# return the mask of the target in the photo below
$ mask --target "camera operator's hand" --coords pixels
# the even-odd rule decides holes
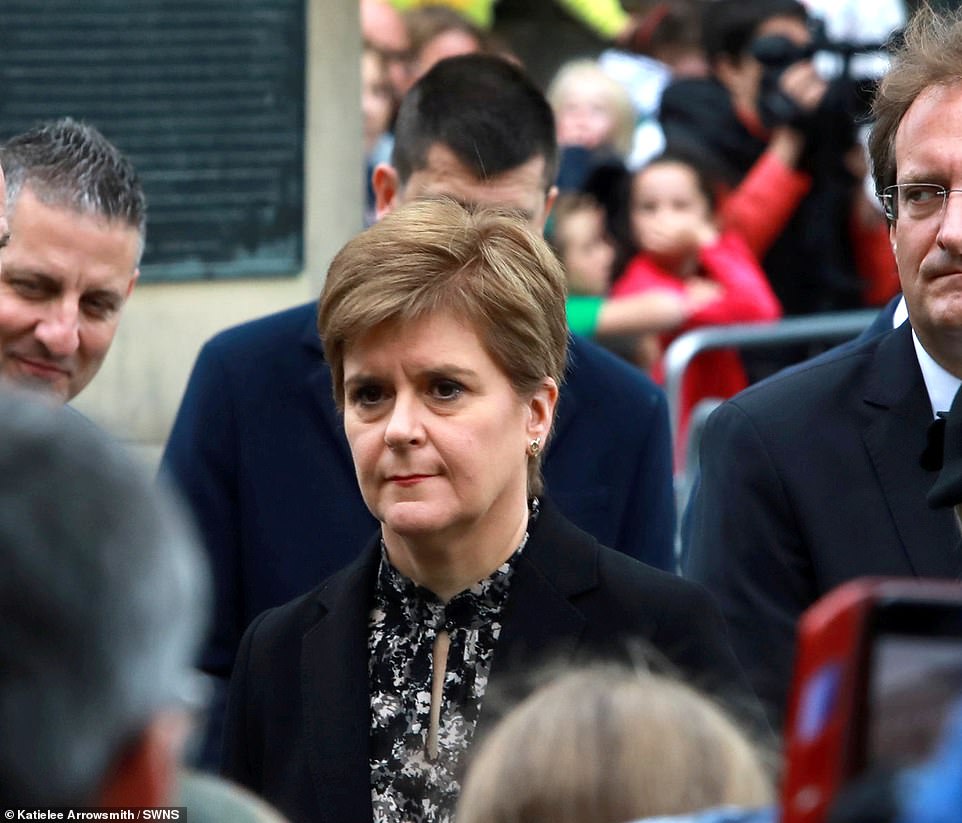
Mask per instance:
[[[810,129],[816,114],[825,97],[828,87],[826,81],[818,74],[810,60],[801,60],[790,65],[776,74],[768,74],[763,80],[762,96],[759,102],[759,110],[763,122],[771,128],[783,126],[793,127],[805,135]]]
[[[816,111],[823,100],[829,84],[819,75],[811,61],[806,60],[794,64],[786,68],[779,79],[779,90],[805,115],[809,115]]]

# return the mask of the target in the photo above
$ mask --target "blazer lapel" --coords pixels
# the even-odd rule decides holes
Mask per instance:
[[[302,641],[302,696],[307,728],[305,737],[309,748],[308,757],[320,810],[319,820],[332,823],[344,821],[370,821],[372,817],[369,752],[370,711],[367,642],[367,617],[379,554],[378,544],[375,540],[333,585],[322,590],[318,596],[326,612],[305,634]]]
[[[509,612],[504,624],[492,666],[492,676],[500,673],[505,664],[511,668],[520,663],[527,665],[542,658],[550,651],[556,650],[559,644],[573,646],[579,640],[584,624],[584,617],[570,603],[567,597],[553,585],[552,581],[535,564],[519,562],[511,587]]]
[[[935,481],[936,473],[921,468],[920,457],[926,445],[926,431],[933,418],[928,396],[915,353],[909,323],[883,337],[876,350],[864,400],[879,411],[863,430],[863,440],[875,466],[879,481],[913,572],[922,577],[959,577],[961,571],[958,531],[951,511],[933,511],[926,506],[925,495]]]

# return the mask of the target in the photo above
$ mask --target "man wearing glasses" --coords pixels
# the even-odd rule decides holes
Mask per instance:
[[[962,379],[962,170],[962,11],[943,17],[924,9],[911,23],[875,102],[876,119],[870,144],[876,182],[887,216],[910,322],[856,346],[837,351],[750,388],[721,407],[707,424],[701,447],[701,484],[691,504],[690,527],[682,560],[684,573],[714,591],[728,620],[734,648],[777,727],[781,723],[790,681],[796,619],[815,599],[846,580],[863,575],[885,575],[960,578],[962,555],[951,511],[929,509],[925,497],[936,479],[942,455],[937,412],[948,411]]]

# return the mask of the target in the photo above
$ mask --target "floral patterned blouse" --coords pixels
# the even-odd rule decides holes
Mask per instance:
[[[502,628],[501,615],[507,599],[513,570],[528,538],[527,531],[518,548],[492,575],[453,597],[447,604],[400,573],[389,562],[383,542],[373,607],[369,616],[369,669],[372,725],[370,730],[372,799],[375,823],[451,823],[459,793],[458,763],[473,738],[487,684],[494,652]],[[436,758],[428,752],[433,672],[433,650],[436,636],[446,630],[450,639],[441,701]],[[537,500],[532,501],[529,525],[537,512]]]

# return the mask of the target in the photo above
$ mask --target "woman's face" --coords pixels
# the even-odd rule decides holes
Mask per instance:
[[[347,347],[344,354],[345,426],[362,494],[369,509],[383,524],[386,542],[393,533],[411,541],[420,537],[460,539],[474,530],[482,533],[490,519],[517,515],[526,504],[527,448],[531,439],[547,436],[558,391],[549,377],[529,401],[519,397],[505,374],[486,351],[472,326],[444,311],[407,325],[391,323],[380,326]]]

